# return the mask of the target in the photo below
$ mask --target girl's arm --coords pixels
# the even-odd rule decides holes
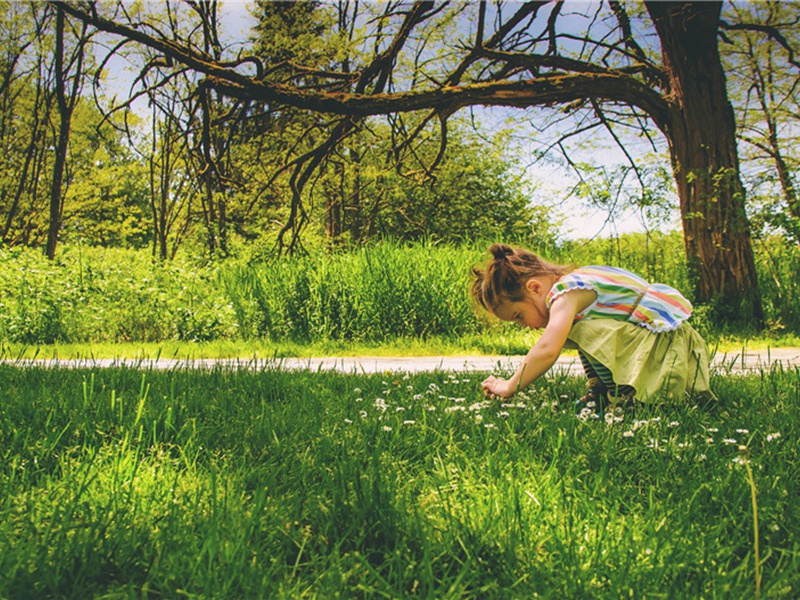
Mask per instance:
[[[542,335],[527,354],[522,363],[513,376],[507,380],[491,377],[487,378],[482,385],[485,394],[489,396],[509,397],[524,388],[552,367],[562,350],[571,329],[576,314],[592,303],[597,296],[593,290],[575,290],[557,297],[551,304],[549,320]]]

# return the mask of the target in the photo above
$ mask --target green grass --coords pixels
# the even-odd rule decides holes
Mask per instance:
[[[757,538],[761,597],[797,597],[800,586],[800,443],[800,370],[774,370],[746,377],[728,374],[712,380],[719,401],[711,405],[639,407],[617,419],[578,407],[582,381],[554,374],[505,405],[483,400],[477,385],[484,373],[433,373],[407,376],[265,371],[174,371],[23,369],[0,365],[0,597],[179,597],[212,598],[256,597],[597,598],[755,598]],[[754,497],[759,530],[754,532]],[[744,459],[752,469],[753,492]]]
[[[61,351],[110,356],[134,348],[162,349],[167,354],[203,348],[231,355],[274,354],[291,355],[363,353],[362,349],[375,349],[372,353],[411,354],[524,352],[527,345],[514,334],[492,328],[469,300],[470,267],[486,261],[485,243],[459,247],[426,243],[402,244],[386,241],[351,251],[280,259],[265,259],[245,254],[205,264],[184,255],[170,262],[155,262],[147,251],[63,246],[55,262],[46,260],[39,250],[22,248],[0,249],[0,341]],[[649,240],[635,233],[616,240],[596,240],[585,244],[569,243],[546,254],[551,260],[581,264],[608,264],[626,267],[652,280],[670,284],[692,297],[680,234],[656,234]],[[775,238],[758,246],[759,278],[767,324],[764,340],[792,339],[795,346],[800,326],[800,248]],[[697,305],[692,318],[693,325],[712,343],[749,336],[750,332],[712,322],[713,306]]]
[[[337,356],[412,356],[525,354],[538,336],[538,332],[523,331],[517,327],[499,327],[480,333],[463,335],[459,337],[391,338],[382,341],[360,342],[337,340],[322,340],[304,343],[290,341],[273,342],[253,340],[247,341],[221,340],[205,342],[190,342],[172,341],[144,343],[70,343],[42,344],[0,343],[0,358],[50,358],[69,359],[102,358],[152,358],[157,357],[186,359],[209,358],[254,358]]]
[[[189,360],[205,358],[253,358],[262,359],[291,357],[366,356],[434,356],[525,355],[541,333],[522,330],[516,325],[508,327],[494,327],[482,332],[455,337],[447,336],[390,338],[380,341],[363,342],[338,340],[321,340],[305,343],[290,341],[273,342],[257,340],[240,341],[232,340],[219,340],[204,342],[185,342],[179,341],[115,343],[111,342],[36,344],[26,344],[10,342],[0,343],[0,358],[81,359],[121,358],[128,359],[151,358],[172,358]],[[764,334],[757,337],[740,337],[729,335],[706,337],[709,349],[718,353],[765,350],[772,348],[800,347],[800,338],[793,334],[778,335]]]

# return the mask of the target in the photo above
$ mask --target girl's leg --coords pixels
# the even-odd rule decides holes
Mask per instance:
[[[583,368],[588,380],[586,386],[587,390],[584,396],[579,399],[583,402],[598,401],[605,397],[607,389],[605,384],[595,369],[592,362],[580,349],[578,352]]]
[[[591,384],[593,377],[600,381],[595,387],[603,387],[616,397],[633,397],[635,390],[632,386],[626,385],[619,386],[614,382],[612,373],[606,366],[590,358],[583,351],[579,350],[578,354],[584,369]]]

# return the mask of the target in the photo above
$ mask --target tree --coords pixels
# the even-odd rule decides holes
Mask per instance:
[[[793,51],[800,41],[800,21],[795,3],[769,2],[730,5],[733,23],[723,22],[725,42],[722,46],[722,54],[734,96],[739,139],[745,142],[742,156],[750,173],[750,190],[762,190],[763,206],[758,208],[757,214],[767,225],[780,228],[796,243],[800,243],[800,199],[795,174],[800,165],[800,156],[795,150],[798,141],[797,128],[800,117],[800,102],[796,94],[800,79],[800,61]]]
[[[721,316],[761,326],[763,319],[736,148],[735,123],[717,47],[721,2],[645,2],[645,11],[612,0],[573,10],[567,2],[540,2],[451,5],[432,2],[386,3],[373,21],[380,36],[368,58],[348,71],[323,69],[316,65],[264,64],[254,56],[226,62],[126,23],[120,15],[106,16],[96,5],[66,4],[64,10],[102,30],[145,45],[174,61],[206,75],[206,84],[239,101],[258,102],[273,109],[287,106],[332,116],[325,139],[297,165],[292,182],[294,208],[300,208],[300,192],[327,157],[366,117],[428,111],[421,124],[439,123],[445,149],[447,119],[463,107],[479,105],[576,111],[589,106],[605,127],[612,129],[622,124],[606,117],[606,110],[627,111],[630,120],[647,126],[650,122],[666,137],[680,201],[687,259],[696,273],[696,300],[713,303]],[[428,36],[458,22],[459,40],[440,53],[426,47]],[[410,148],[408,140],[423,127],[410,131],[396,127],[398,155]],[[278,70],[284,75],[279,82],[264,75]],[[648,43],[648,35],[655,31],[660,47]]]
[[[89,40],[87,23],[83,22],[81,32],[74,31],[76,43],[71,52],[67,49],[65,37],[67,30],[67,20],[62,6],[56,5],[55,50],[54,54],[55,70],[55,94],[59,120],[50,196],[50,214],[46,252],[47,258],[54,259],[62,221],[63,205],[63,182],[66,165],[72,115],[79,100],[84,76],[84,61],[86,54],[86,46]]]
[[[48,33],[51,21],[51,10],[35,3],[27,4],[2,2],[0,6],[3,11],[0,27],[2,50],[0,85],[0,207],[0,241],[5,244],[29,243],[35,236],[41,209],[38,190],[43,183],[43,174],[47,169],[48,154],[46,149],[50,142],[48,125],[54,100],[52,76],[51,43]]]

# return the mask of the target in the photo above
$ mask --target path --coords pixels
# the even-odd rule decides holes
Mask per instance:
[[[327,371],[333,370],[349,373],[413,372],[436,371],[477,371],[484,372],[509,371],[515,369],[522,360],[522,356],[429,356],[425,357],[342,357],[263,359],[196,359],[190,360],[161,358],[157,359],[82,359],[78,360],[52,359],[19,360],[3,359],[2,363],[28,367],[38,366],[68,368],[105,368],[119,366],[159,370],[182,368],[209,369],[215,367],[256,369],[275,368],[294,370]],[[800,348],[777,348],[761,351],[731,352],[718,354],[712,358],[712,367],[722,372],[746,372],[775,367],[800,368]],[[558,359],[554,369],[572,374],[583,374],[577,356],[565,356]]]

